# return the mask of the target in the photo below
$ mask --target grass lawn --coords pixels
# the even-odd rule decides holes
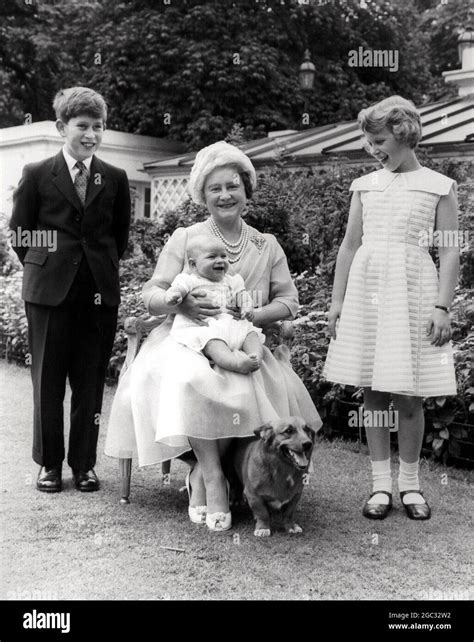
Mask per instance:
[[[471,518],[473,506],[469,496],[474,473],[423,462],[422,483],[433,510],[432,520],[419,523],[408,520],[396,497],[394,512],[383,522],[372,522],[362,517],[361,508],[369,492],[368,457],[356,444],[319,440],[314,455],[314,471],[297,510],[297,520],[305,532],[297,537],[278,533],[266,540],[253,537],[253,519],[245,510],[234,515],[234,528],[226,534],[214,534],[187,521],[187,493],[180,492],[187,467],[181,462],[173,463],[171,486],[162,486],[159,466],[133,469],[131,505],[119,505],[118,462],[103,455],[105,430],[114,388],[106,389],[97,468],[103,487],[98,493],[84,494],[73,489],[69,468],[65,468],[64,492],[50,495],[35,491],[37,468],[31,458],[32,391],[29,370],[1,361],[1,490],[3,518],[1,551],[3,575],[0,599],[241,599],[354,600],[456,598],[474,597],[470,564],[472,557]],[[173,552],[160,546],[178,547],[185,552]]]

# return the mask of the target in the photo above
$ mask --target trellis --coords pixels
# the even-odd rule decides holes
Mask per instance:
[[[153,177],[151,185],[151,218],[154,220],[159,220],[167,210],[175,209],[180,203],[186,197],[187,193],[186,189],[188,181],[188,177],[184,176],[171,176],[169,177]]]

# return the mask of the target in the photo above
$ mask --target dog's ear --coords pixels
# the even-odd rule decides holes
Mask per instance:
[[[307,424],[304,426],[304,430],[306,433],[310,438],[313,443],[314,443],[316,435],[316,433],[315,429],[311,426]]]
[[[261,439],[266,442],[274,434],[273,431],[273,427],[271,423],[267,421],[267,423],[260,427],[254,430],[254,434]]]

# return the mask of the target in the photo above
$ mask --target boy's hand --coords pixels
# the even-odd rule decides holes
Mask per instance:
[[[427,324],[426,333],[431,342],[432,345],[441,346],[447,343],[451,338],[450,316],[448,312],[435,308]]]
[[[328,316],[328,328],[329,334],[331,338],[336,339],[336,325],[341,313],[342,307],[342,303],[333,303],[329,311]]]
[[[180,293],[176,291],[167,290],[165,294],[165,300],[167,304],[172,305],[176,305],[181,303],[183,299]]]

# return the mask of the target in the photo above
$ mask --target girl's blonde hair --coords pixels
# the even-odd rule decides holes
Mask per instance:
[[[361,110],[358,116],[358,122],[361,129],[365,134],[367,132],[373,134],[378,133],[386,127],[390,129],[397,140],[403,142],[411,148],[416,148],[422,136],[422,130],[421,119],[418,111],[412,102],[397,95],[385,99],[365,109]]]

